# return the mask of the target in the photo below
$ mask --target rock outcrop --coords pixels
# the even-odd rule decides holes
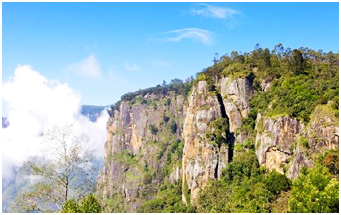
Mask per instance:
[[[227,119],[229,126],[225,134],[229,136],[230,144],[234,144],[234,133],[238,127],[242,124],[242,118],[247,116],[250,108],[249,103],[253,95],[253,89],[252,82],[247,79],[237,78],[239,79],[223,78],[219,83],[220,87],[218,92],[208,92],[207,81],[200,81],[193,86],[192,93],[188,98],[188,105],[186,111],[184,125],[183,136],[185,145],[184,148],[182,164],[183,176],[183,192],[183,202],[188,203],[189,199],[193,203],[201,189],[204,189],[209,179],[220,179],[222,170],[226,166],[232,155],[227,144],[223,144],[219,146],[211,143],[205,136],[209,126],[210,122],[221,117]]]
[[[231,78],[227,77],[215,80],[215,84],[205,80],[195,82],[190,93],[186,99],[172,91],[160,95],[148,94],[143,97],[139,96],[129,101],[123,101],[110,119],[107,126],[108,134],[105,146],[105,162],[103,171],[98,180],[98,192],[104,201],[112,199],[118,203],[117,196],[121,196],[125,212],[134,212],[144,201],[154,198],[160,185],[164,182],[173,184],[178,181],[182,180],[182,200],[187,204],[194,204],[200,190],[204,189],[210,179],[219,181],[223,170],[233,158],[233,146],[243,142],[242,133],[235,137],[236,130],[242,125],[242,119],[248,117],[250,110],[249,103],[254,93],[253,82],[252,78]],[[330,104],[323,106],[318,106],[312,115],[312,119],[308,125],[304,125],[300,120],[284,116],[273,118],[257,115],[255,148],[259,164],[270,170],[274,169],[290,178],[297,178],[302,167],[313,167],[313,160],[310,155],[325,150],[338,148],[338,122],[335,116],[331,113]],[[224,141],[217,143],[209,136],[218,129],[213,127],[222,118],[226,126],[223,130]],[[270,82],[264,81],[261,88],[265,92],[269,90]]]
[[[312,150],[319,151],[321,148],[326,149],[335,149],[339,147],[339,123],[338,118],[334,115],[331,107],[332,103],[330,102],[325,105],[321,105],[317,106],[312,114],[311,120],[308,126],[308,130],[307,134]]]
[[[123,200],[124,211],[129,212],[134,212],[145,201],[151,198],[156,194],[158,185],[167,178],[161,173],[166,164],[165,159],[168,149],[171,144],[176,144],[182,129],[183,107],[179,104],[184,100],[182,96],[172,93],[166,96],[152,96],[146,100],[140,97],[137,99],[129,102],[125,101],[121,103],[119,110],[114,111],[113,117],[108,121],[107,128],[108,132],[105,147],[105,161],[102,173],[98,180],[98,193],[103,199],[103,203],[110,199],[118,202],[118,198]],[[180,176],[177,176],[171,180],[179,180]],[[174,168],[179,169],[180,165],[176,167],[174,163]],[[175,124],[171,131],[171,124]],[[180,175],[179,171],[175,174]]]
[[[245,79],[241,78],[234,79],[226,77],[226,78],[221,79],[221,96],[222,96],[226,112],[229,118],[230,132],[234,133],[235,131],[242,123],[241,119],[247,117],[250,109],[249,102],[252,99],[254,91],[252,84],[252,81],[246,78]]]
[[[182,162],[183,177],[182,181],[187,183],[183,183],[183,201],[187,203],[188,199],[185,195],[189,189],[191,202],[195,199],[200,189],[204,188],[208,180],[215,178],[220,174],[216,172],[218,168],[219,155],[220,151],[219,148],[208,143],[205,136],[209,123],[214,120],[222,116],[219,102],[215,94],[208,92],[207,84],[206,81],[199,81],[193,88],[191,93],[188,98],[188,105],[186,111],[186,115],[183,128],[184,148]]]
[[[269,170],[273,169],[283,174],[285,173],[287,177],[292,179],[298,177],[302,167],[311,167],[315,164],[311,158],[313,154],[321,152],[325,150],[337,149],[339,147],[338,122],[329,105],[317,106],[314,111],[310,123],[304,128],[303,123],[299,120],[288,117],[280,117],[276,119],[265,118],[258,114],[256,127],[257,133],[255,144],[256,146],[256,152],[260,165],[264,166]]]
[[[256,154],[258,158],[260,165],[265,165],[269,169],[273,168],[281,172],[280,167],[280,163],[288,163],[288,156],[292,154],[290,149],[299,137],[302,130],[303,126],[299,120],[293,119],[289,117],[280,117],[276,119],[269,119],[271,118],[262,119],[260,114],[258,113],[256,129],[257,127],[256,146]]]

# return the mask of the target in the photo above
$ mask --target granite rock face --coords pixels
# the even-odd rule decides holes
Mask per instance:
[[[260,165],[268,165],[267,167],[270,168],[269,161],[272,160],[271,163],[275,164],[272,168],[279,169],[280,162],[273,162],[274,156],[279,158],[276,160],[283,160],[283,162],[286,162],[286,156],[291,154],[290,150],[291,146],[295,143],[299,136],[302,130],[303,126],[299,120],[293,119],[289,117],[280,117],[277,119],[261,119],[261,115],[258,113],[257,126],[256,124],[257,129],[256,144],[256,154],[258,158]]]
[[[329,105],[325,105],[316,107],[309,124],[305,128],[301,121],[288,117],[280,117],[276,119],[266,118],[258,114],[256,127],[257,133],[255,144],[256,146],[256,153],[259,163],[264,166],[269,170],[273,169],[283,174],[285,173],[287,177],[293,179],[299,176],[300,170],[303,167],[312,167],[314,164],[314,159],[312,159],[312,155],[327,150],[336,149],[339,147],[338,122]]]
[[[221,117],[220,105],[215,95],[208,92],[206,81],[199,81],[197,85],[193,86],[192,93],[188,98],[188,105],[186,111],[186,116],[184,122],[183,130],[184,146],[182,162],[182,169],[183,173],[182,177],[183,185],[183,201],[187,203],[187,199],[184,194],[190,189],[190,198],[192,202],[196,198],[199,191],[205,187],[208,180],[215,178],[218,173],[216,173],[219,156],[219,151],[218,147],[209,144],[205,136],[209,122]]]
[[[191,92],[186,98],[172,91],[164,95],[149,94],[129,101],[123,101],[108,122],[107,127],[108,132],[105,147],[105,159],[104,168],[101,175],[98,179],[98,194],[103,198],[103,202],[113,199],[117,202],[117,196],[120,196],[126,212],[135,212],[138,207],[146,201],[154,198],[160,185],[165,182],[170,183],[182,182],[182,200],[187,204],[194,204],[200,190],[205,189],[208,180],[220,180],[223,170],[233,158],[233,147],[228,147],[244,142],[245,138],[240,135],[235,136],[237,130],[242,124],[242,119],[248,117],[250,110],[249,102],[254,96],[253,80],[249,78],[234,78],[226,77],[215,80],[214,84],[203,80],[195,82],[192,87]],[[265,117],[258,113],[256,123],[256,136],[255,143],[256,153],[259,163],[269,170],[273,169],[293,179],[299,176],[302,167],[310,167],[315,165],[311,156],[324,150],[335,149],[339,148],[338,121],[333,114],[329,104],[316,108],[308,125],[296,119],[287,116]],[[228,141],[221,144],[215,142],[208,136],[214,129],[211,123],[219,121],[221,117],[226,118],[229,127],[224,133]],[[268,92],[271,82],[264,81],[261,86],[263,91]],[[177,157],[173,153],[179,149]]]
[[[98,194],[103,198],[103,202],[113,199],[117,201],[117,196],[122,197],[126,212],[134,212],[145,201],[152,198],[156,193],[159,185],[168,180],[171,184],[182,179],[183,193],[183,201],[187,203],[194,202],[200,190],[204,189],[209,179],[219,180],[223,171],[232,157],[227,144],[217,145],[206,139],[206,134],[210,129],[210,123],[219,118],[224,118],[228,120],[229,128],[225,134],[230,136],[230,141],[234,139],[234,132],[241,124],[241,119],[248,116],[249,108],[249,102],[253,95],[253,83],[246,79],[237,79],[223,78],[215,83],[217,91],[210,89],[206,81],[199,81],[192,87],[191,94],[186,98],[173,92],[166,96],[149,94],[131,101],[123,101],[108,122],[107,127],[107,141],[105,145],[105,159],[104,168],[101,175],[98,179]],[[169,161],[170,146],[176,142],[183,142],[183,147],[179,161],[174,163]],[[177,131],[172,131],[175,123]]]
[[[177,139],[181,138],[183,111],[183,106],[178,104],[184,101],[183,96],[173,94],[162,96],[149,95],[148,100],[151,103],[146,103],[143,99],[132,102],[123,101],[120,105],[119,110],[116,110],[107,123],[107,140],[105,144],[104,167],[101,175],[98,179],[98,194],[103,198],[103,202],[119,197],[123,199],[125,210],[127,212],[134,212],[145,201],[153,197],[156,193],[159,184],[167,178],[161,173],[166,164],[165,159],[169,147]],[[170,127],[172,123],[176,124],[176,131],[171,131]],[[175,176],[172,180],[179,180],[180,176]],[[181,173],[178,171],[177,175]]]
[[[193,86],[192,93],[188,98],[188,105],[186,111],[184,125],[183,136],[185,145],[184,147],[182,163],[183,177],[182,181],[187,183],[183,183],[183,200],[186,204],[188,200],[185,194],[189,192],[190,201],[193,203],[197,197],[199,191],[205,187],[209,179],[220,179],[222,170],[228,163],[231,158],[228,150],[228,146],[224,144],[220,146],[215,145],[208,141],[205,135],[208,130],[209,124],[214,120],[222,117],[227,119],[229,124],[229,130],[225,132],[230,136],[230,141],[235,139],[233,134],[242,123],[242,118],[247,116],[250,108],[249,103],[253,95],[253,88],[252,84],[249,80],[240,78],[236,79],[224,78],[219,81],[220,90],[215,93],[209,92],[206,81],[199,81],[197,85]]]
[[[230,132],[235,132],[236,128],[237,128],[242,124],[241,119],[247,117],[250,109],[249,102],[252,98],[254,93],[254,88],[253,90],[252,82],[246,78],[242,78],[232,79],[227,77],[221,79],[221,96],[222,96],[227,115],[228,115],[230,127]]]

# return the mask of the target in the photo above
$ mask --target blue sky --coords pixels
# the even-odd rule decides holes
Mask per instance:
[[[339,52],[339,3],[223,3],[218,3],[26,3],[2,3],[2,83],[8,81],[18,65],[30,65],[43,76],[50,80],[58,80],[63,83],[67,83],[71,88],[81,95],[81,104],[106,105],[115,103],[124,93],[154,86],[175,78],[185,79],[211,65],[215,53],[222,55],[235,50],[243,52],[253,50],[256,43],[271,49],[279,42],[285,47],[295,48],[306,47],[328,51]]]

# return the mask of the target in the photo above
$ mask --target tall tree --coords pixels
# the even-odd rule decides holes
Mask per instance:
[[[12,206],[12,212],[47,212],[60,211],[67,200],[72,199],[79,199],[83,197],[88,193],[94,191],[95,187],[95,177],[94,179],[95,166],[91,163],[94,159],[94,156],[84,148],[83,143],[87,140],[84,138],[74,138],[72,125],[67,125],[63,127],[54,127],[45,133],[43,139],[42,156],[31,160],[25,163],[21,169],[21,174],[28,176],[32,182],[31,188],[18,194]]]

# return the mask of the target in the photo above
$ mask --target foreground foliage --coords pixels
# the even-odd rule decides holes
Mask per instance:
[[[61,212],[62,213],[101,213],[101,207],[99,203],[93,194],[89,194],[83,199],[80,205],[78,205],[76,201],[74,199],[70,199],[65,203]]]
[[[300,177],[293,184],[292,193],[289,200],[289,212],[294,213],[328,213],[339,212],[339,184],[338,179],[332,178],[327,168],[321,165],[317,165],[315,168],[302,171]]]
[[[11,212],[53,212],[62,210],[63,205],[70,199],[78,199],[83,197],[88,193],[94,192],[95,186],[95,175],[96,167],[90,162],[94,161],[94,156],[83,148],[83,140],[73,138],[72,125],[67,125],[63,127],[53,127],[44,134],[43,143],[42,156],[33,158],[25,163],[20,170],[21,177],[28,178],[30,181],[28,188],[19,192],[11,206]]]
[[[289,191],[292,182],[283,175],[273,171],[266,173],[264,169],[259,166],[256,156],[252,150],[235,157],[234,161],[228,164],[227,168],[223,172],[223,178],[219,181],[211,181],[204,190],[201,191],[196,203],[197,207],[197,212],[204,213],[246,213],[271,212],[271,204],[278,196],[283,191]]]

